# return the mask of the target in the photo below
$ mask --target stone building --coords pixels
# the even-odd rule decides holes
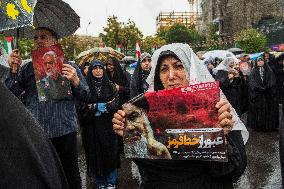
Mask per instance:
[[[201,4],[203,25],[205,26],[208,23],[215,23],[219,25],[219,34],[226,40],[232,40],[232,36],[237,32],[245,28],[256,28],[266,34],[269,40],[269,44],[272,44],[284,42],[284,0],[202,0]]]

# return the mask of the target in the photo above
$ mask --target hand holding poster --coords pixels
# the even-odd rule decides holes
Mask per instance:
[[[205,83],[155,92],[145,93],[142,98],[138,99],[122,106],[126,114],[126,128],[124,134],[125,151],[126,157],[131,158],[164,159],[202,160],[211,161],[227,161],[227,157],[226,144],[223,130],[218,123],[218,113],[215,107],[216,103],[220,100],[219,82]],[[137,107],[142,105],[144,109]]]
[[[32,51],[32,58],[35,75],[36,84],[38,92],[38,96],[40,101],[55,100],[59,100],[63,99],[68,98],[71,94],[70,82],[62,75],[62,67],[64,60],[64,54],[62,50],[60,45],[54,45],[46,48],[42,48]]]

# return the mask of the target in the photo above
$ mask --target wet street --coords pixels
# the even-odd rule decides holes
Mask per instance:
[[[235,188],[240,189],[281,189],[281,175],[279,155],[279,138],[278,131],[274,132],[267,133],[257,132],[250,132],[250,137],[248,142],[246,146],[246,149],[248,161],[247,169],[243,175],[240,179]]]
[[[254,132],[250,132],[250,137],[248,142],[246,146],[247,155],[248,159],[248,165],[246,171],[235,186],[236,189],[281,189],[281,177],[279,155],[279,143],[278,145],[279,138],[278,131],[268,133]],[[137,180],[133,179],[130,168],[131,164],[129,160],[122,159],[122,163],[121,168],[119,172],[118,188],[123,189],[134,189],[138,188],[138,184]],[[80,165],[80,169],[83,182],[83,188],[93,189],[95,185],[94,180],[86,179],[85,173],[86,167],[84,159],[84,154],[81,152],[79,161]]]

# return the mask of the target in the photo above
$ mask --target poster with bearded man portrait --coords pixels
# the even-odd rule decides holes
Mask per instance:
[[[47,48],[42,48],[32,51],[32,58],[35,75],[36,84],[38,93],[38,97],[40,101],[56,100],[60,100],[65,99],[70,97],[71,93],[70,82],[62,74],[62,67],[64,60],[64,54],[60,45],[54,45]]]

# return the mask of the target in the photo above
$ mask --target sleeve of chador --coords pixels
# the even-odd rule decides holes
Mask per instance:
[[[124,74],[125,74],[126,81],[123,91],[124,89],[123,95],[127,98],[125,99],[130,99],[130,85],[131,75],[127,72],[125,70]]]
[[[245,148],[242,137],[241,132],[236,130],[237,131],[232,131],[226,136],[228,144],[228,150],[227,148],[228,158],[228,162],[210,162],[209,165],[210,174],[211,176],[219,179],[230,180],[234,182],[238,180],[245,170],[247,163],[247,158]]]
[[[217,72],[215,79],[216,80],[220,82],[220,87],[223,88],[228,88],[230,84],[230,82],[228,78],[228,72],[220,70],[220,71]]]

